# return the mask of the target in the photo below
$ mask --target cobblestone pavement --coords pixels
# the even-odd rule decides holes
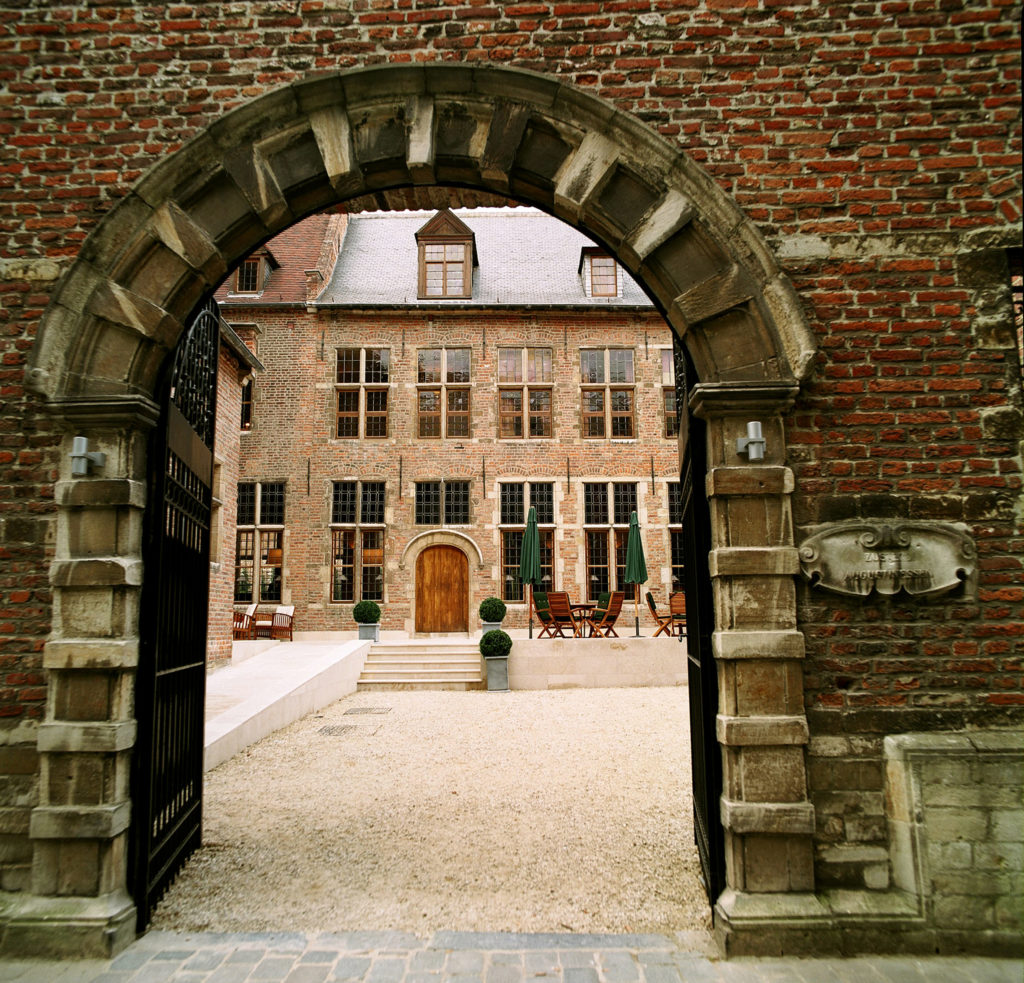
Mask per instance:
[[[54,962],[0,961],[0,979],[6,983],[305,983],[364,981],[368,983],[516,983],[528,980],[552,980],[567,983],[903,983],[1020,983],[1024,978],[1024,961],[983,958],[884,956],[812,959],[784,958],[713,960],[662,935],[534,935],[436,932],[428,940],[397,932],[357,932],[338,934],[182,934],[152,931],[111,961]]]

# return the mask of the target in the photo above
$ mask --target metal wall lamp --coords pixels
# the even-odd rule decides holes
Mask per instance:
[[[762,461],[765,455],[766,447],[766,442],[762,432],[762,424],[757,421],[747,422],[747,436],[737,438],[736,443],[737,454],[746,455],[750,462]]]

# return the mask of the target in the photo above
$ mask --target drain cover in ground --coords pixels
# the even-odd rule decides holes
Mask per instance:
[[[390,712],[391,708],[385,707],[353,707],[344,711],[344,715],[359,714],[385,714]]]
[[[329,736],[339,736],[358,729],[355,725],[328,725],[320,728],[319,733]]]

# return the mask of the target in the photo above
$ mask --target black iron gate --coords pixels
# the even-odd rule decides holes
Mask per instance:
[[[147,927],[153,907],[190,854],[199,846],[201,834],[203,747],[210,528],[217,361],[219,348],[219,313],[212,299],[196,311],[171,360],[162,395],[162,418],[151,440],[145,555],[145,581],[142,596],[139,664],[135,688],[135,713],[138,729],[132,769],[132,826],[130,850],[130,881],[138,913],[138,931]]]
[[[717,671],[712,648],[714,617],[709,561],[711,545],[710,518],[705,492],[707,449],[705,424],[689,412],[688,397],[697,373],[677,338],[675,352],[677,409],[682,449],[680,490],[684,546],[684,590],[686,595],[688,672],[695,839],[698,849],[707,893],[712,907],[725,885],[724,840],[720,817],[719,801],[722,788],[722,765],[716,730],[718,699]]]

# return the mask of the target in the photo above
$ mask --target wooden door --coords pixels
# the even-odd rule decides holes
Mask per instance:
[[[456,547],[442,545],[427,548],[419,554],[416,564],[416,632],[468,632],[468,561],[466,555]]]

